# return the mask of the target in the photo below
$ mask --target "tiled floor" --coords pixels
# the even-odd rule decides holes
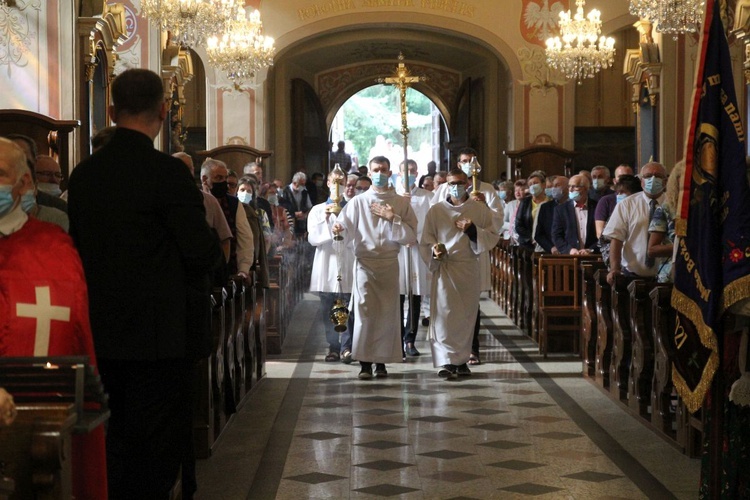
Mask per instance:
[[[699,472],[699,461],[688,459],[608,399],[599,389],[580,377],[580,360],[561,356],[541,360],[534,347],[488,298],[482,300],[482,365],[474,368],[472,377],[448,381],[436,377],[425,341],[416,343],[423,355],[388,367],[389,378],[366,381],[357,380],[358,364],[324,363],[325,343],[317,299],[309,295],[297,308],[283,353],[268,362],[268,375],[236,417],[209,460],[198,462],[199,499],[408,498],[422,499],[559,498],[589,499],[696,498]]]

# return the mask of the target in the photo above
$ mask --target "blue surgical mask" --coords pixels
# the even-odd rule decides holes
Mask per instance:
[[[7,215],[13,208],[15,203],[12,194],[12,190],[14,186],[6,185],[0,185],[0,217]]]
[[[456,199],[462,199],[466,194],[466,186],[461,184],[462,185],[449,185],[449,192],[452,197]]]
[[[551,194],[547,196],[551,196],[555,201],[559,201],[563,198],[562,188],[557,187],[553,187],[552,189],[551,187]]]
[[[237,196],[240,202],[244,204],[248,204],[252,201],[253,195],[253,193],[248,191],[242,191],[238,192]]]
[[[409,186],[411,186],[415,184],[416,180],[416,176],[412,175],[408,175],[408,182]],[[404,186],[403,185],[403,176],[400,177],[401,180],[400,185]]]
[[[617,193],[616,198],[618,204],[624,200],[629,195],[623,194],[618,194]]]
[[[579,200],[580,198],[580,192],[576,190],[574,190],[569,192],[569,199],[575,202]]]
[[[606,186],[605,181],[602,179],[593,179],[592,182],[592,188],[596,191],[603,190]]]
[[[385,173],[377,172],[373,172],[370,177],[372,181],[373,185],[379,188],[384,188],[388,186],[388,182],[389,178]]]
[[[532,184],[534,185],[529,185],[529,191],[531,195],[535,197],[539,195],[543,192],[543,188],[542,184]]]
[[[502,200],[506,200],[507,196],[507,192],[505,191],[500,191],[498,194],[499,198]]]
[[[21,207],[24,212],[29,213],[35,208],[36,204],[36,199],[35,194],[33,190],[29,190],[21,196]]]
[[[278,197],[277,195],[273,194],[269,194],[267,198],[268,202],[272,205],[276,206],[279,204]]]
[[[467,176],[471,177],[471,165],[469,162],[465,162],[460,164],[461,169]]]
[[[548,197],[552,197],[553,195],[553,189],[555,188],[545,188],[545,195]]]
[[[646,178],[644,184],[644,190],[647,194],[656,195],[660,194],[663,190],[663,181],[660,177],[653,176],[652,177]]]

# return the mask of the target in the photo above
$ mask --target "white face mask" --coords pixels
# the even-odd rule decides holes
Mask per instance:
[[[62,193],[61,189],[59,184],[53,183],[41,183],[41,182],[37,184],[38,190],[56,197],[59,197]]]
[[[242,191],[238,192],[237,196],[240,202],[244,204],[248,204],[252,201],[253,195],[253,193],[248,191]]]
[[[278,204],[279,204],[277,195],[273,194],[269,194],[271,195],[268,195],[267,200],[271,205],[278,206]]]

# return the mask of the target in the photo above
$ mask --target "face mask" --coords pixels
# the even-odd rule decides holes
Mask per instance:
[[[61,190],[59,185],[54,183],[38,183],[37,186],[38,190],[56,197],[58,197],[62,194],[62,190]]]
[[[575,202],[579,200],[580,198],[580,192],[578,191],[570,191],[569,194],[569,199]]]
[[[217,182],[213,183],[211,189],[211,193],[214,197],[218,198],[222,198],[226,196],[228,192],[228,185],[226,181],[222,182]]]
[[[21,196],[21,207],[24,212],[29,213],[35,208],[36,204],[36,200],[35,195],[33,190],[29,190]]]
[[[7,215],[11,211],[14,206],[14,200],[12,196],[12,192],[13,186],[7,185],[0,185],[0,217]]]
[[[279,204],[277,195],[273,194],[269,195],[268,196],[267,201],[272,205],[276,206]]]
[[[618,204],[626,198],[627,198],[627,195],[625,194],[617,194],[616,196],[616,200]]]
[[[605,183],[603,179],[593,179],[592,182],[592,188],[597,191],[601,190],[601,189],[605,188]]]
[[[653,176],[645,179],[645,183],[644,190],[647,194],[656,195],[660,194],[663,189],[663,182],[661,178]]]
[[[464,162],[466,163],[461,163],[460,166],[461,170],[468,176],[471,177],[471,164],[468,162]]]
[[[548,197],[552,197],[553,195],[553,188],[545,188],[545,195]]]
[[[552,188],[551,187],[551,192],[550,196],[556,201],[560,201],[563,197],[562,188],[556,187]]]
[[[316,180],[315,182],[315,186],[319,188],[323,187],[323,181],[321,180]]]
[[[252,201],[253,195],[253,193],[248,191],[239,191],[237,195],[240,202],[244,204],[248,204]]]
[[[451,196],[455,199],[463,199],[466,193],[466,187],[463,185],[449,185],[449,192]]]
[[[385,174],[380,172],[376,172],[371,174],[371,178],[373,185],[379,188],[383,188],[387,187],[388,183],[388,176]]]
[[[507,198],[507,194],[506,191],[500,191],[498,195],[501,200],[505,200]]]
[[[541,184],[532,184],[534,185],[529,185],[529,191],[531,195],[535,197],[539,195],[543,192],[543,188]]]
[[[408,182],[409,186],[411,186],[415,184],[416,180],[416,176],[412,175],[408,175]],[[403,176],[401,177],[402,181],[401,183],[403,186]]]

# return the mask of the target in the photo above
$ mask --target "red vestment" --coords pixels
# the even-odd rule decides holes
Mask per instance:
[[[21,229],[7,237],[0,237],[0,356],[35,356],[88,355],[92,365],[96,364],[93,340],[89,321],[87,289],[81,261],[70,237],[57,226],[30,218]],[[107,499],[107,485],[105,445],[103,425],[90,433],[73,437],[72,449],[73,484],[75,499]]]

